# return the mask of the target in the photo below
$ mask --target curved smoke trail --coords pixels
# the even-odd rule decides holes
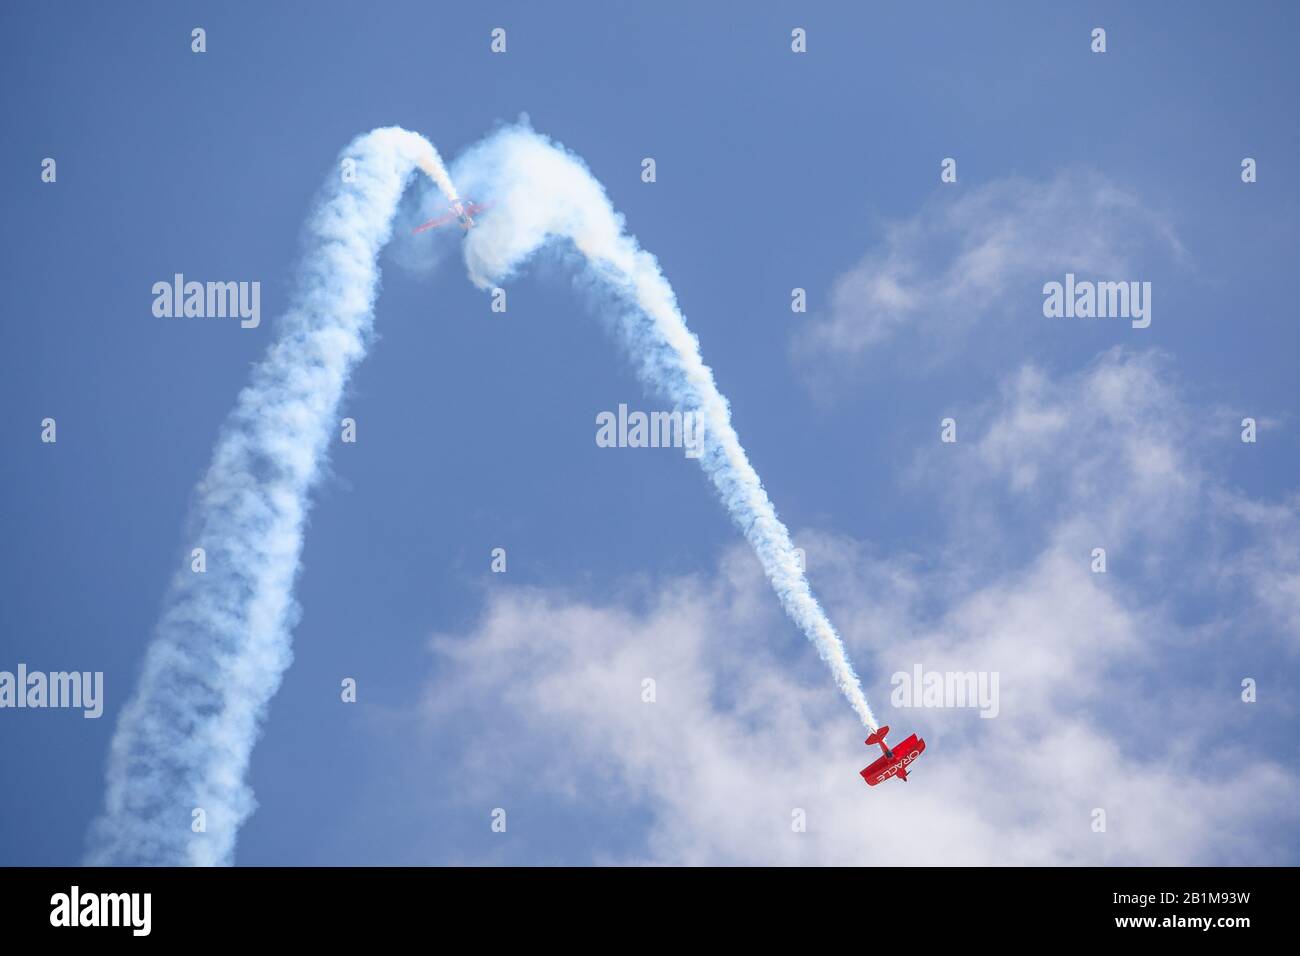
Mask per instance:
[[[291,660],[291,630],[298,616],[291,592],[299,565],[310,490],[317,479],[349,373],[366,352],[379,276],[376,256],[388,240],[398,200],[417,166],[429,175],[450,200],[456,194],[437,152],[423,137],[395,127],[359,136],[342,154],[342,163],[308,226],[308,247],[292,309],[278,324],[277,337],[226,421],[192,508],[189,540],[206,551],[207,572],[177,574],[134,696],[123,710],[111,745],[105,811],[91,828],[87,862],[94,864],[224,864],[232,860],[238,827],[256,806],[244,775],[269,701]],[[203,810],[207,832],[192,831],[192,813]]]
[[[502,129],[455,162],[456,179],[474,195],[491,200],[494,209],[468,237],[464,251],[472,282],[483,288],[510,278],[531,255],[552,240],[570,239],[585,261],[593,290],[605,301],[621,306],[618,326],[643,382],[682,410],[702,414],[705,427],[704,450],[700,460],[729,513],[754,549],[783,607],[830,666],[835,682],[868,729],[878,726],[842,642],[814,595],[795,555],[793,544],[732,426],[728,402],[720,392],[655,258],[623,230],[623,218],[614,210],[602,187],[581,160],[523,124]]]
[[[277,338],[240,397],[222,432],[193,508],[190,540],[207,551],[208,571],[178,573],[135,694],[123,711],[111,746],[105,811],[92,827],[87,862],[98,864],[219,864],[232,862],[238,828],[256,805],[244,776],[266,707],[291,659],[291,629],[298,617],[291,590],[299,567],[305,517],[348,374],[365,353],[379,274],[376,257],[389,238],[396,205],[414,169],[424,170],[450,201],[458,195],[433,146],[416,134],[392,127],[360,136],[342,155],[355,161],[355,179],[334,182],[309,225],[311,242],[293,309],[280,321]],[[783,606],[828,663],[838,686],[868,728],[877,725],[838,635],[815,599],[795,556],[793,545],[731,425],[728,403],[718,390],[654,257],[640,249],[583,162],[524,125],[501,130],[460,159],[457,173],[495,207],[469,235],[464,249],[471,279],[481,287],[505,280],[550,240],[569,239],[584,258],[593,292],[621,307],[617,322],[642,380],[680,408],[702,414],[706,431],[701,464],[759,558]],[[191,832],[192,812],[200,808],[206,816],[206,833]]]

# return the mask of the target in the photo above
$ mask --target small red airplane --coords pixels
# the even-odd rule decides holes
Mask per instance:
[[[476,224],[472,216],[489,208],[487,204],[480,204],[456,199],[448,206],[449,212],[424,223],[413,230],[413,234],[436,228],[454,221],[459,221],[462,229],[466,232]]]
[[[905,768],[918,758],[925,749],[925,741],[913,734],[891,750],[885,740],[890,728],[886,725],[880,727],[869,735],[865,743],[869,746],[879,744],[884,755],[859,772],[869,786],[874,786],[885,780],[895,776],[906,782],[908,775]]]

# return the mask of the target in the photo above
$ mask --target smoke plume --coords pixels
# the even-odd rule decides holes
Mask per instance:
[[[188,565],[176,574],[134,695],[120,716],[110,750],[105,811],[91,828],[87,862],[94,864],[226,864],[232,861],[238,828],[256,806],[244,775],[268,705],[291,661],[291,631],[299,614],[291,592],[298,572],[309,499],[337,423],[336,412],[351,371],[367,350],[379,277],[376,257],[390,237],[394,212],[413,171],[422,168],[449,197],[455,192],[437,151],[418,134],[387,127],[358,137],[343,153],[307,226],[307,246],[291,311],[279,320],[276,337],[227,419],[191,508],[186,547],[206,550],[206,573],[194,573]]]

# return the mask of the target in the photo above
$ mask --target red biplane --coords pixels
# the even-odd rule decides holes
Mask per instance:
[[[872,732],[865,742],[869,746],[878,744],[884,755],[859,772],[867,784],[873,787],[884,780],[895,776],[905,782],[908,776],[906,769],[925,749],[925,741],[913,734],[892,749],[888,746],[885,739],[890,729],[886,724]]]
[[[445,214],[430,220],[415,228],[412,233],[418,233],[444,225],[454,221],[459,221],[462,229],[466,232],[475,225],[473,216],[487,209],[487,205],[455,199],[448,207],[449,211]]]

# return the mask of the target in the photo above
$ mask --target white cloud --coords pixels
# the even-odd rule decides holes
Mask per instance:
[[[1216,505],[1225,515],[1241,524],[1246,530],[1250,543],[1233,561],[1222,567],[1221,581],[1224,586],[1252,596],[1268,623],[1282,630],[1296,647],[1300,649],[1300,495],[1293,495],[1287,502],[1275,503],[1256,501],[1225,488],[1216,488],[1213,493]]]
[[[644,613],[516,591],[495,598],[481,626],[467,638],[440,640],[441,676],[430,694],[434,711],[508,713],[512,718],[466,748],[476,758],[454,775],[520,802],[545,797],[598,807],[650,812],[644,850],[626,862],[709,863],[1180,863],[1277,859],[1265,836],[1290,809],[1295,777],[1260,754],[1235,754],[1228,774],[1206,727],[1187,727],[1174,740],[1136,725],[1121,733],[1107,729],[1105,711],[1128,689],[1107,684],[1110,669],[1127,664],[1151,672],[1141,647],[1138,619],[1052,557],[1028,579],[969,597],[944,617],[940,629],[902,634],[876,658],[882,675],[921,660],[928,669],[994,667],[1002,672],[1002,715],[985,721],[968,712],[909,712],[890,719],[902,733],[922,722],[931,746],[908,784],[866,789],[856,772],[871,759],[855,723],[817,667],[787,664],[773,649],[798,637],[771,612],[762,621],[736,620],[728,587],[677,581]],[[748,555],[738,550],[727,557],[722,574],[742,577],[749,597],[767,587]],[[1088,828],[1093,807],[1107,810],[1108,832],[1098,835]],[[791,832],[792,809],[807,811],[808,833]],[[658,701],[642,703],[641,681],[655,678]],[[1199,750],[1205,758],[1199,765],[1185,756]]]
[[[814,315],[793,341],[796,358],[817,368],[822,379],[827,365],[841,366],[907,332],[922,337],[924,348],[909,352],[910,362],[923,355],[935,363],[954,354],[977,323],[987,336],[1004,320],[1032,318],[1041,305],[1041,283],[1060,278],[1068,271],[1110,279],[1136,279],[1137,260],[1154,248],[1180,258],[1184,252],[1170,225],[1132,196],[1093,172],[1073,168],[1042,182],[1014,177],[975,187],[944,187],[911,219],[886,225],[881,243],[833,283],[826,312]]]
[[[953,522],[970,526],[996,517],[998,526],[1024,519],[1073,539],[1077,546],[1146,549],[1187,530],[1207,503],[1205,495],[1211,484],[1200,465],[1209,445],[1197,412],[1187,406],[1172,383],[1167,360],[1158,353],[1113,349],[1103,352],[1078,373],[1053,379],[1040,367],[1026,363],[1004,378],[996,398],[962,417],[958,444],[927,443],[906,471],[908,482],[941,487]]]
[[[426,714],[434,733],[446,714],[476,713],[482,726],[457,777],[466,788],[626,811],[629,822],[648,818],[642,850],[619,858],[629,862],[839,864],[1161,864],[1295,862],[1289,841],[1275,839],[1297,827],[1296,769],[1233,740],[1257,713],[1235,698],[1236,675],[1221,679],[1210,651],[1234,644],[1232,622],[1187,623],[1176,601],[1217,578],[1195,567],[1274,557],[1279,543],[1257,526],[1296,520],[1293,507],[1255,504],[1237,539],[1180,547],[1206,527],[1206,512],[1230,518],[1187,430],[1188,411],[1157,358],[1113,352],[1059,383],[1030,367],[1015,374],[983,415],[963,457],[927,471],[972,491],[954,507],[985,511],[984,518],[953,523],[953,538],[924,555],[887,558],[842,537],[803,533],[814,582],[839,625],[880,712],[900,733],[920,730],[930,745],[909,783],[867,789],[856,773],[872,757],[812,651],[780,614],[754,559],[739,546],[726,554],[711,580],[673,579],[594,602],[536,589],[497,592],[472,634],[435,640],[438,667]],[[889,675],[919,663],[928,670],[988,670],[1000,673],[1000,714],[988,721],[969,710],[895,710],[889,706]],[[995,562],[965,538],[998,521],[993,491],[1036,515],[1030,532]],[[1106,534],[1118,560],[1107,575],[1092,574],[1086,544]],[[791,832],[792,809],[807,811],[808,832]],[[641,702],[642,679],[656,680],[657,702]],[[1095,807],[1106,811],[1106,833],[1090,829]]]

